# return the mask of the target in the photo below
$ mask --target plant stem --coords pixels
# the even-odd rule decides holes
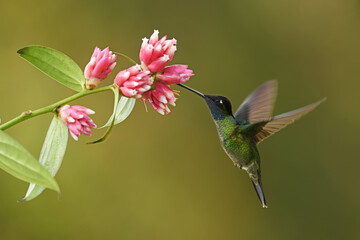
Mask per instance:
[[[136,61],[133,60],[133,59],[126,55],[118,52],[112,52],[115,54],[121,57],[122,57],[130,62],[135,65],[137,65]]]
[[[114,86],[110,85],[102,88],[91,90],[84,90],[69,97],[59,101],[50,105],[33,111],[29,110],[22,113],[18,116],[7,122],[1,125],[0,126],[0,130],[4,130],[10,128],[10,127],[23,121],[43,114],[51,112],[55,112],[57,108],[67,103],[75,100],[85,96],[100,92],[108,91],[109,90],[113,90]]]

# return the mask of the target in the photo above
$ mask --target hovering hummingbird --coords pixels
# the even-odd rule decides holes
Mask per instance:
[[[205,95],[183,84],[178,84],[202,97],[208,105],[217,129],[222,147],[233,162],[235,166],[247,172],[253,184],[263,208],[267,208],[261,179],[260,158],[257,146],[259,143],[293,122],[297,119],[306,114],[318,106],[325,98],[319,101],[301,108],[275,116],[271,117],[271,115],[277,90],[277,82],[273,80],[264,83],[251,93],[244,101],[233,115],[230,101],[226,97],[219,95]]]

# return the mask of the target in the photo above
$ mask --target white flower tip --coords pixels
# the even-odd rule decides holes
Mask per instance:
[[[116,64],[116,62],[114,62],[109,68],[111,71],[115,68]]]
[[[165,62],[169,60],[170,59],[169,55],[165,54],[161,57],[161,59],[164,63]]]
[[[151,76],[148,80],[148,82],[151,86],[153,84],[154,80]],[[150,88],[151,88],[151,87],[150,86]]]
[[[129,93],[133,96],[135,96],[137,93],[138,92],[134,89],[129,89]]]
[[[132,82],[133,86],[134,87],[136,87],[140,84],[138,82],[134,81]],[[141,80],[141,78],[138,79]]]
[[[160,52],[162,48],[162,45],[158,44],[160,45],[156,46],[155,50]]]
[[[144,87],[143,85],[144,92],[150,90],[151,88],[151,86],[149,85],[145,85]]]
[[[96,61],[96,57],[94,57],[96,56],[92,57],[89,64],[92,65],[94,65]]]
[[[86,112],[87,115],[90,115],[95,114],[95,111],[91,110],[92,109],[87,109]]]
[[[72,136],[75,141],[78,141],[78,136],[76,136],[73,132],[69,131],[71,136]]]
[[[163,95],[162,95],[159,100],[161,102],[165,104],[169,103],[168,102],[165,96]]]
[[[130,72],[128,71],[126,71],[123,76],[126,80],[127,79],[130,77]]]
[[[165,113],[164,110],[160,108],[161,109],[157,109],[157,112],[161,114],[162,115],[166,114]]]
[[[69,116],[67,119],[67,122],[72,123],[76,122],[75,121],[75,119]]]
[[[158,30],[154,30],[154,33],[151,35],[150,40],[151,45],[152,44],[156,41],[158,41],[158,37],[159,31]]]

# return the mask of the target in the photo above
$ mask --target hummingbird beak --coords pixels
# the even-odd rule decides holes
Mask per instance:
[[[259,199],[263,207],[263,208],[267,208],[266,200],[264,194],[261,180],[261,176],[259,172],[258,173],[258,183],[255,183],[253,180],[252,182],[255,189],[257,193]]]
[[[180,84],[176,84],[196,94],[202,97],[203,98],[205,98],[205,95],[200,92],[193,89],[185,85],[178,83]]]

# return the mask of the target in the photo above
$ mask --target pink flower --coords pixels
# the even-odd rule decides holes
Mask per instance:
[[[164,84],[159,82],[156,82],[156,87],[155,89],[144,94],[143,99],[147,100],[153,107],[156,111],[163,115],[166,114],[170,113],[170,109],[168,107],[169,104],[175,106],[175,103],[176,99],[172,90]]]
[[[146,70],[145,71],[141,71],[140,65],[136,65],[131,67],[126,70],[120,71],[117,75],[114,81],[115,83],[120,89],[123,95],[127,97],[141,98],[143,94],[151,89],[154,80],[153,79],[150,74],[150,71]]]
[[[68,126],[69,132],[72,137],[77,141],[80,134],[82,133],[88,136],[91,136],[91,128],[93,128],[97,126],[95,124],[92,120],[88,115],[90,115],[96,113],[92,110],[82,106],[77,106],[63,105],[58,111],[61,118],[64,124]]]
[[[163,83],[168,85],[173,84],[183,83],[189,80],[190,77],[194,75],[192,70],[188,69],[188,65],[173,65],[171,66],[165,67],[162,71],[156,74],[156,79]]]
[[[101,83],[111,72],[114,68],[116,64],[115,60],[116,60],[117,56],[110,51],[108,47],[101,51],[101,49],[97,47],[96,47],[90,61],[85,68],[84,73],[84,75],[86,79],[86,88],[89,89],[93,89],[97,87],[97,85]]]
[[[144,37],[139,56],[143,69],[147,69],[152,72],[157,72],[163,69],[166,64],[172,59],[175,53],[176,49],[176,40],[174,39],[170,40],[166,40],[168,36],[164,36],[159,41],[158,38],[159,30],[154,30],[154,32],[150,38],[150,40]]]

